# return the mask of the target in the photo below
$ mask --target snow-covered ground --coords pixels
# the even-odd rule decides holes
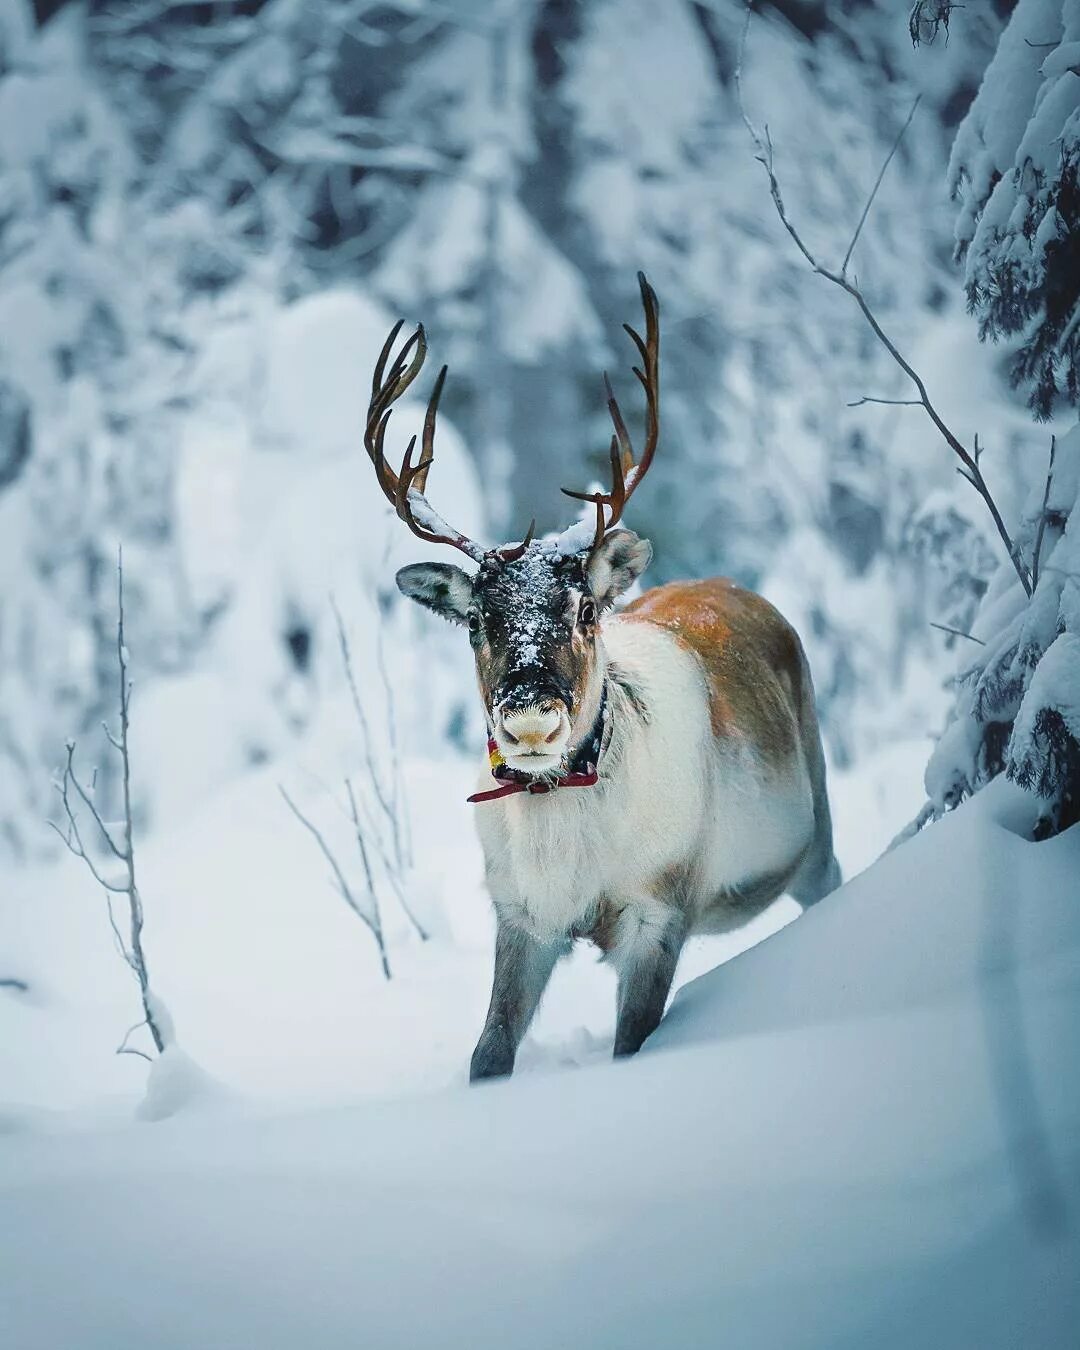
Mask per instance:
[[[1000,824],[1009,793],[999,788],[871,867],[917,807],[940,692],[930,668],[894,696],[881,747],[829,779],[839,856],[850,886],[805,917],[786,899],[738,934],[688,943],[668,1019],[635,1064],[611,1066],[614,976],[586,946],[559,968],[509,1084],[470,1092],[465,1073],[490,990],[492,923],[468,795],[475,762],[452,748],[481,744],[467,650],[449,633],[379,599],[397,564],[425,554],[372,499],[352,438],[357,409],[326,394],[325,423],[300,461],[286,403],[273,422],[291,448],[255,447],[232,424],[200,422],[180,450],[181,556],[187,587],[221,612],[196,668],[141,683],[140,624],[131,622],[138,863],[152,980],[175,1020],[178,1042],[155,1067],[113,1052],[138,1015],[137,989],[115,951],[101,892],[74,858],[7,870],[0,916],[1,973],[28,986],[0,988],[0,1327],[16,1350],[295,1346],[540,1344],[910,1345],[911,1305],[924,1306],[929,1344],[1056,1348],[1068,1308],[1060,1208],[1075,1233],[1075,1156],[1062,1154],[1077,1121],[1067,1019],[1075,1017],[1077,833],[1034,847]],[[328,838],[354,881],[361,872],[339,788],[346,774],[370,797],[363,738],[337,651],[331,596],[347,627],[378,776],[390,787],[399,760],[415,861],[404,885],[429,939],[422,942],[380,874],[391,978],[384,980],[370,933],[334,891],[324,858],[280,798],[281,786]],[[358,297],[336,295],[299,304],[275,329],[284,365],[296,369],[309,320],[347,344],[378,325]],[[481,533],[476,479],[448,421],[439,466],[455,520]],[[306,632],[310,658],[301,670],[283,637],[294,626]],[[348,380],[317,352],[332,394]],[[381,673],[379,640],[397,699],[392,712]],[[899,723],[914,739],[888,741]]]
[[[281,801],[277,784],[286,783],[353,868],[346,825],[322,781],[312,774],[310,745],[292,758],[239,777],[175,827],[148,838],[137,857],[148,919],[145,938],[155,986],[172,1012],[181,1046],[207,1071],[238,1095],[287,1103],[336,1102],[433,1090],[465,1081],[468,1058],[482,1022],[490,987],[493,926],[469,804],[473,764],[466,759],[410,760],[407,782],[417,860],[409,891],[430,940],[422,944],[387,891],[385,901],[392,980],[383,980],[372,938],[331,887],[330,869]],[[31,1110],[77,1112],[82,1119],[130,1113],[143,1091],[143,1061],[112,1053],[125,1029],[138,1018],[137,990],[113,946],[102,895],[77,860],[64,858],[54,867],[9,873],[0,947],[9,966],[31,985],[26,995],[0,995],[0,1108],[12,1123]],[[607,1058],[614,1022],[614,976],[584,944],[557,973],[521,1056],[522,1071]],[[910,816],[926,748],[917,743],[889,751],[854,778],[834,777],[832,794],[845,875],[866,866]],[[683,983],[772,933],[800,913],[794,901],[781,900],[751,925],[726,937],[692,939],[684,955],[677,982]]]
[[[287,1063],[307,1094],[332,1086],[355,1098],[382,1052],[405,1062],[427,1043],[427,1095],[379,1103],[283,1110],[228,1095],[154,1126],[115,1122],[71,1134],[66,1117],[15,1118],[0,1155],[0,1295],[6,1343],[24,1350],[283,1346],[603,1346],[904,1347],[1055,1350],[1074,1345],[1080,1311],[1080,1077],[1075,1070],[1075,1028],[1080,1009],[1080,834],[1029,844],[1030,805],[1003,781],[885,858],[785,931],[681,989],[662,1027],[635,1062],[535,1073],[474,1091],[450,1081],[481,1011],[483,953],[460,933],[411,952],[383,999],[341,998],[344,967],[363,988],[366,948],[344,919],[334,941],[302,942],[300,923],[266,946],[250,931],[246,972],[232,918],[213,910],[229,877],[176,875],[190,908],[159,901],[162,977],[188,1050],[231,1084],[268,1089]],[[56,1075],[76,1018],[54,1011],[55,1039],[37,1045],[42,1081]],[[452,1001],[418,996],[437,964],[471,1011],[445,1022]],[[471,845],[441,865],[446,889],[473,890]],[[282,1035],[290,968],[300,1026],[274,1062],[263,1046]],[[188,962],[203,943],[204,968],[182,980],[167,956],[188,926]],[[31,1005],[4,1031],[30,1037],[49,1009]],[[584,967],[550,990],[553,1013],[579,975],[600,990],[601,975]],[[276,926],[290,881],[279,877],[267,901]],[[325,1010],[303,1007],[319,983],[325,974]],[[257,984],[271,991],[257,1008],[244,1007]],[[196,1017],[196,982],[214,1012]]]

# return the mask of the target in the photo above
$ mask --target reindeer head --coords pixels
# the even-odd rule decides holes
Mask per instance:
[[[397,475],[387,465],[382,444],[392,405],[418,375],[426,354],[425,330],[417,328],[385,375],[387,361],[402,324],[394,327],[376,365],[365,442],[382,488],[399,515],[418,537],[458,548],[480,566],[473,576],[450,564],[415,564],[399,570],[396,581],[402,593],[469,630],[479,685],[493,736],[509,767],[539,776],[564,768],[580,740],[591,733],[600,707],[605,664],[598,619],[647,567],[652,546],[629,530],[615,529],[626,502],[649,468],[658,440],[658,303],[643,274],[638,274],[646,317],[646,339],[626,325],[643,363],[634,369],[645,390],[647,405],[646,444],[637,462],[623,418],[605,374],[606,397],[615,428],[610,447],[612,486],[610,493],[563,492],[595,506],[595,526],[573,525],[555,539],[534,540],[532,526],[522,543],[485,550],[447,525],[432,509],[423,493],[433,457],[436,413],[446,374],[444,365],[437,378],[425,419],[420,459],[413,465],[414,436]]]

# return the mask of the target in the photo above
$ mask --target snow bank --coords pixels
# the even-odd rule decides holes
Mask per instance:
[[[1073,1050],[1080,1003],[1080,835],[1076,829],[1038,846],[1021,839],[1031,807],[1002,781],[900,849],[772,940],[685,989],[638,1060],[403,1102],[267,1119],[228,1113],[72,1137],[12,1136],[0,1160],[0,1298],[10,1339],[21,1350],[224,1347],[528,1347],[743,1346],[762,1350],[955,1348],[1066,1350],[1080,1321],[1080,1083]]]

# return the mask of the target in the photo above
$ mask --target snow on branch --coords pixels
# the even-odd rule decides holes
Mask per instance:
[[[1060,407],[1075,407],[1080,400],[1080,218],[1076,207],[1080,179],[1080,9],[1073,0],[1017,0],[977,94],[956,133],[948,169],[949,185],[959,204],[955,230],[955,259],[963,265],[969,311],[977,317],[981,338],[1014,337],[1007,363],[1013,385],[1027,390],[1029,407],[1037,420],[1048,420]]]
[[[918,398],[911,401],[922,407],[949,447],[961,462],[957,472],[970,483],[985,503],[1026,595],[1032,595],[1031,574],[1019,548],[1012,539],[983,475],[980,465],[982,449],[976,436],[972,450],[968,450],[945,423],[931,400],[923,379],[904,357],[882,327],[858,285],[848,277],[847,270],[853,251],[889,165],[915,113],[919,100],[915,102],[878,175],[839,269],[824,265],[810,250],[788,215],[774,167],[774,150],[767,123],[759,133],[747,114],[742,94],[742,70],[754,0],[748,0],[735,72],[735,85],[740,114],[756,150],[755,158],[763,166],[768,179],[770,194],[781,223],[812,270],[844,291],[852,298],[877,338],[914,386]],[[880,399],[866,398],[864,402],[887,402]]]

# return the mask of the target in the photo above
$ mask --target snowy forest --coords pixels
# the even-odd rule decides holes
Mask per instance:
[[[14,1350],[234,1347],[651,1345],[1066,1350],[1080,1324],[1080,1075],[1074,1050],[1080,976],[1080,0],[486,0],[0,0],[0,1215],[0,1338]],[[393,324],[424,325],[430,361],[388,422],[388,457],[398,464],[446,362],[430,503],[468,537],[495,544],[572,526],[580,507],[560,491],[609,481],[608,374],[636,445],[647,416],[623,325],[642,326],[639,272],[659,296],[662,340],[659,448],[625,521],[653,550],[632,595],[675,580],[725,576],[769,599],[799,634],[812,673],[842,887],[804,912],[789,894],[737,930],[686,941],[667,1014],[638,1057],[613,1065],[613,969],[583,942],[558,966],[508,1083],[468,1089],[469,1056],[485,1018],[496,934],[472,791],[489,733],[466,638],[398,593],[397,569],[448,553],[411,535],[381,492],[364,446],[376,363]]]

